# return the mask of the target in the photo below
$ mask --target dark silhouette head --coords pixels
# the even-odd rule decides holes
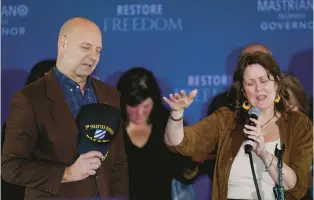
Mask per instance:
[[[264,45],[262,44],[256,43],[252,43],[247,45],[246,45],[241,52],[240,57],[248,53],[261,52],[266,53],[272,55],[272,53],[270,49]]]
[[[26,85],[27,85],[41,78],[42,77],[50,70],[56,65],[56,60],[45,60],[38,62],[31,70],[28,76],[26,81]]]

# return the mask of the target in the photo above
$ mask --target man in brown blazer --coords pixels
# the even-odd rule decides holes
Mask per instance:
[[[58,43],[57,65],[45,77],[29,85],[16,93],[12,101],[10,114],[6,126],[6,139],[4,143],[2,154],[2,177],[8,182],[26,187],[25,194],[25,199],[61,199],[68,198],[109,199],[109,197],[128,198],[128,171],[122,133],[118,133],[113,140],[110,147],[110,152],[105,161],[101,162],[102,152],[92,151],[78,156],[77,140],[79,132],[75,120],[80,108],[84,105],[95,103],[103,103],[120,108],[119,96],[116,89],[101,82],[90,76],[98,63],[102,44],[102,35],[98,26],[86,18],[72,18],[63,25],[60,31]]]

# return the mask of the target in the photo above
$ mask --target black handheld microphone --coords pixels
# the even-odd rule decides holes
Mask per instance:
[[[260,111],[261,112],[259,108],[255,107],[251,107],[249,111],[248,112],[249,118],[252,118],[257,120],[260,115]],[[254,141],[246,137],[245,146],[245,153],[247,153],[247,154],[251,152],[253,148]],[[256,124],[250,120],[248,121],[248,125],[252,126],[256,126]]]

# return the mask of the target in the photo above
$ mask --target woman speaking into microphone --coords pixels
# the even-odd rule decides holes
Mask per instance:
[[[225,107],[220,108],[211,115],[192,126],[183,126],[184,109],[188,108],[197,94],[197,90],[193,90],[188,96],[183,90],[178,94],[170,94],[169,98],[164,97],[164,101],[172,108],[165,132],[165,141],[171,150],[180,154],[188,156],[193,156],[200,153],[210,153],[216,150],[217,156],[213,180],[212,200],[237,199],[257,199],[257,192],[254,182],[248,156],[244,150],[245,140],[250,139],[254,141],[252,154],[252,158],[261,199],[275,199],[273,189],[278,182],[278,171],[277,164],[278,160],[275,155],[275,147],[284,144],[286,148],[283,155],[282,180],[286,200],[295,199],[301,199],[306,193],[309,187],[310,168],[313,152],[313,133],[311,121],[301,112],[286,110],[287,106],[282,98],[286,89],[281,83],[281,75],[279,67],[271,55],[260,52],[244,55],[239,62],[233,78],[234,82],[230,90],[236,97],[233,111]],[[249,119],[248,110],[252,107],[258,108],[260,112],[258,119]],[[252,121],[255,126],[248,125],[248,120]]]

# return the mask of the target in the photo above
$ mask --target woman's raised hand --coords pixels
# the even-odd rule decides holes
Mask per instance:
[[[190,106],[190,105],[193,101],[193,100],[197,94],[197,89],[194,89],[194,90],[190,92],[189,96],[187,96],[185,91],[183,90],[182,89],[180,93],[171,94],[169,95],[170,99],[163,97],[164,101],[170,106],[172,110],[178,111],[186,108]]]

